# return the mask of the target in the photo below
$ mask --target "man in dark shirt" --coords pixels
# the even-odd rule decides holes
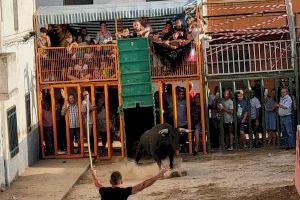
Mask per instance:
[[[99,189],[99,191],[102,200],[126,200],[129,196],[137,193],[150,186],[160,178],[164,177],[165,171],[166,173],[166,168],[162,168],[162,170],[155,176],[142,182],[143,183],[137,184],[138,185],[132,187],[122,188],[120,187],[122,183],[122,176],[120,172],[116,171],[111,174],[111,178],[110,182],[112,186],[110,187],[104,187],[101,183],[99,179],[97,178],[96,171],[93,167],[92,170],[92,177],[95,187]]]

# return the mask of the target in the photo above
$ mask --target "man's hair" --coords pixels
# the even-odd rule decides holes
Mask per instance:
[[[40,30],[41,33],[47,33],[47,29],[45,27],[41,27]]]
[[[129,28],[127,27],[122,27],[121,31],[122,29],[122,31],[128,29],[129,31]]]
[[[111,174],[111,178],[110,183],[113,185],[118,185],[122,180],[122,176],[120,172],[118,171],[116,171]]]

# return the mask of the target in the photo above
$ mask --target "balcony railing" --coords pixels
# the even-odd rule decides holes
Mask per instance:
[[[291,48],[290,41],[282,41],[275,41],[253,42],[233,44],[226,44],[210,45],[207,51],[207,58],[206,73],[208,76],[213,75],[226,75],[239,74],[254,73],[269,72],[282,71],[293,70],[291,63]]]
[[[177,78],[195,77],[199,76],[200,70],[199,66],[197,66],[197,62],[199,54],[199,49],[197,45],[193,43],[190,48],[185,49],[185,53],[184,54],[181,58],[179,62],[173,63],[168,60],[154,51],[151,52],[151,66],[152,66],[151,70],[152,70],[151,74],[153,79]],[[171,41],[176,43],[174,44],[166,44],[162,42],[160,44],[163,48],[167,48],[171,45],[174,50],[179,41],[173,41]],[[170,53],[172,53],[172,50],[170,50]]]
[[[116,45],[112,44],[108,44],[106,45],[99,45],[81,46],[70,48],[57,47],[45,48],[38,48],[38,54],[40,83],[45,84],[49,83],[72,82],[100,81],[117,80],[117,62],[117,50]]]

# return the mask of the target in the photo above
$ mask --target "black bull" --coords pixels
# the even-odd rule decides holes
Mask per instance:
[[[148,130],[142,134],[136,153],[135,159],[137,164],[143,155],[145,153],[153,157],[154,159],[157,163],[160,169],[161,167],[161,161],[167,157],[169,157],[170,163],[170,167],[172,170],[173,166],[174,155],[177,149],[179,149],[179,137],[181,133],[181,132],[185,132],[189,131],[185,129],[175,128],[170,125],[166,123],[167,124],[159,124]]]

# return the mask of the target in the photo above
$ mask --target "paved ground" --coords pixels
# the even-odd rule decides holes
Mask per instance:
[[[266,149],[260,148],[252,150],[241,151],[230,153],[214,153],[203,156],[183,156],[183,159],[177,159],[175,169],[179,171],[187,171],[187,176],[172,178],[168,178],[157,181],[154,185],[128,199],[133,200],[166,200],[170,199],[175,200],[264,200],[296,200],[300,199],[293,186],[294,173],[295,151],[288,151],[276,149]],[[123,175],[124,187],[137,184],[146,178],[150,177],[157,173],[158,169],[157,165],[150,160],[144,160],[142,166],[136,166],[133,161],[128,161],[124,160],[119,162],[97,162],[96,165],[99,177],[104,185],[108,186],[110,173],[116,170],[120,171]],[[99,199],[99,195],[92,183],[90,173],[86,172],[85,176],[81,178],[66,197],[65,200],[87,200]]]
[[[78,179],[87,169],[89,165],[89,161],[86,159],[74,159],[70,160],[64,159],[49,159],[47,160],[41,160],[39,161],[31,167],[27,168],[23,174],[14,182],[12,184],[10,188],[4,192],[0,192],[0,199],[3,200],[61,200],[75,183]]]

